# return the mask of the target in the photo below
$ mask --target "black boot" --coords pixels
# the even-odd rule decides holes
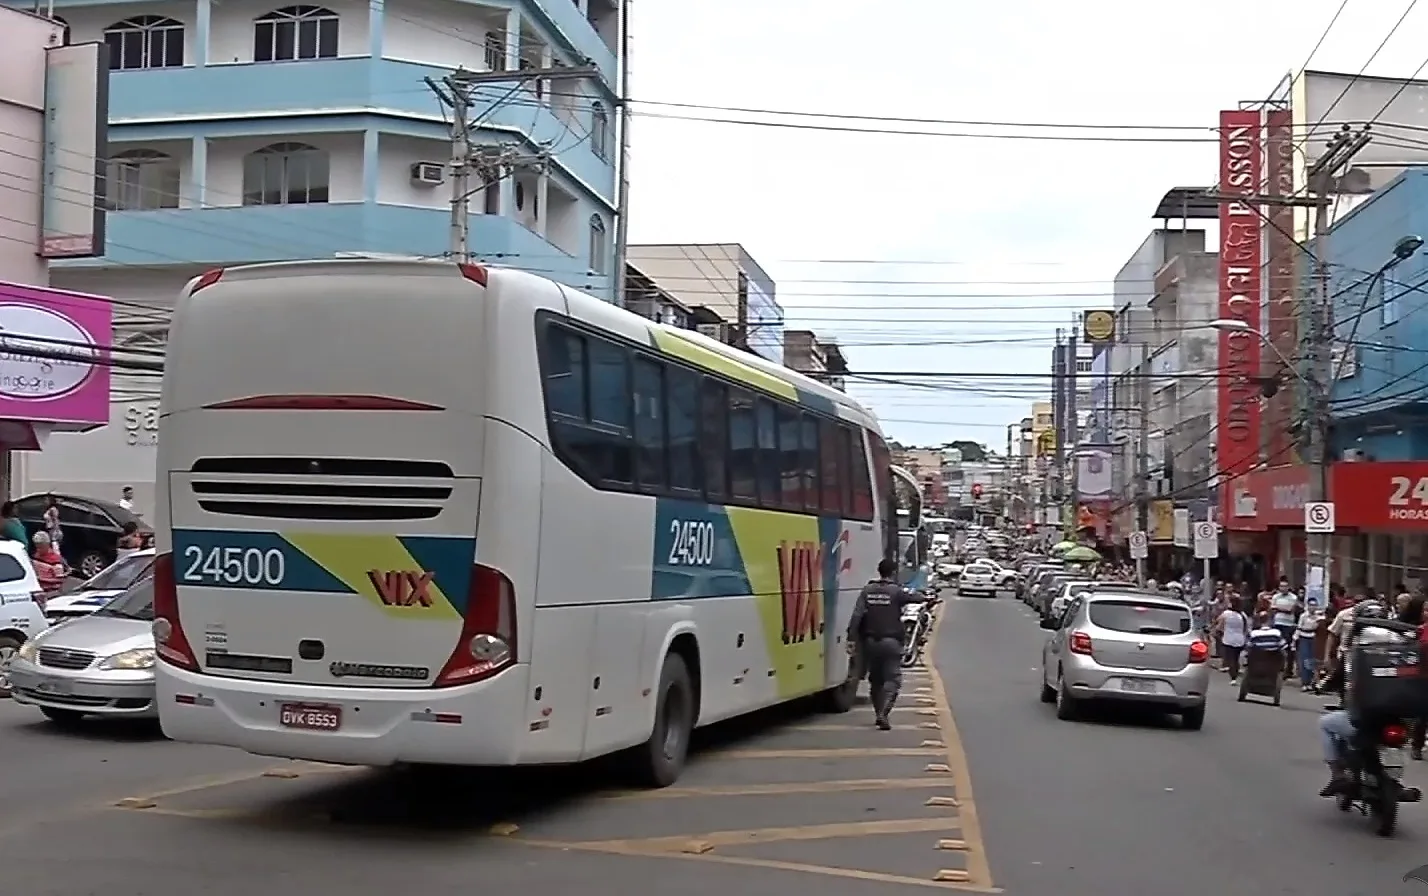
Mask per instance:
[[[1339,763],[1329,763],[1331,776],[1329,782],[1319,791],[1319,796],[1325,798],[1339,796],[1347,791],[1349,782],[1343,766]]]
[[[891,730],[891,724],[886,716],[881,716],[876,719],[876,724],[879,729],[884,731]]]

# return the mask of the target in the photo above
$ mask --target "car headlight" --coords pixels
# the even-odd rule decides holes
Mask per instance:
[[[136,648],[106,657],[97,668],[104,670],[139,670],[152,668],[155,663],[155,652],[153,648]]]
[[[32,663],[36,661],[38,650],[38,646],[35,640],[31,639],[22,644],[16,654],[19,658]]]

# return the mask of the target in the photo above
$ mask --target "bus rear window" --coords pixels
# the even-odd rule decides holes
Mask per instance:
[[[1141,634],[1185,634],[1191,630],[1191,619],[1188,609],[1182,609],[1156,604],[1140,604],[1133,601],[1118,601],[1094,601],[1089,608],[1089,617],[1092,624],[1098,627],[1122,633]]]

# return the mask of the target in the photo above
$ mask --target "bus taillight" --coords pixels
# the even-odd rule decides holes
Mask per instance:
[[[156,655],[164,661],[189,671],[199,671],[198,662],[185,636],[180,621],[172,554],[167,551],[156,556],[153,565],[154,609],[155,618],[152,627],[155,640]]]
[[[435,687],[447,687],[475,682],[496,674],[516,662],[516,608],[514,588],[509,579],[498,570],[478,564],[473,566],[470,587],[469,601],[460,636],[454,650],[434,682]]]

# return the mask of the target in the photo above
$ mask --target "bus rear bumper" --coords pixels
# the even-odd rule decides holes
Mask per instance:
[[[164,734],[175,741],[232,746],[259,755],[348,765],[385,766],[399,763],[509,766],[517,762],[526,732],[528,665],[516,665],[483,682],[445,689],[339,688],[233,679],[197,674],[162,663],[156,668],[157,704]]]

